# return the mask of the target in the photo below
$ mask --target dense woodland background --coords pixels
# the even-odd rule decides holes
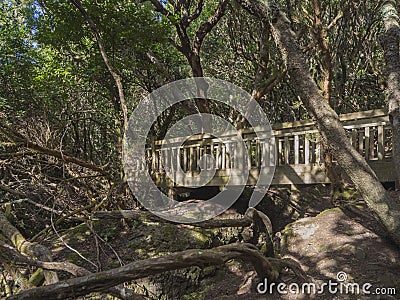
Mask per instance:
[[[129,115],[141,99],[164,84],[183,78],[204,76],[227,80],[245,89],[260,103],[271,123],[275,123],[322,117],[311,109],[303,94],[299,92],[299,79],[290,63],[292,55],[282,56],[285,45],[277,40],[277,32],[285,34],[279,22],[291,29],[300,53],[306,60],[301,68],[310,74],[320,93],[320,97],[338,114],[381,108],[389,109],[387,98],[389,70],[384,50],[387,39],[385,12],[396,21],[396,1],[327,0],[281,0],[272,4],[268,2],[224,0],[126,1],[113,0],[95,1],[47,1],[3,0],[0,4],[0,222],[0,245],[11,245],[23,253],[42,260],[35,251],[23,249],[7,233],[18,228],[23,240],[44,241],[48,236],[87,222],[93,211],[135,209],[139,206],[125,184],[121,160],[121,143]],[[185,101],[171,108],[160,117],[152,129],[152,138],[157,139],[164,137],[167,128],[186,115],[198,112],[212,112],[239,127],[242,120],[235,112],[213,101]],[[29,278],[36,269],[28,266],[24,271],[12,265],[5,255],[0,261],[5,291],[1,296],[10,295],[33,285],[14,284],[17,278]],[[379,216],[379,207],[366,199],[368,204],[377,214],[395,242],[399,226],[384,218],[385,210]],[[355,188],[362,186],[362,180],[355,178]],[[362,188],[360,192],[364,199],[368,190]],[[398,32],[388,35],[396,38],[398,48]],[[330,146],[329,133],[326,137],[326,147]],[[56,283],[57,279],[52,280],[46,277],[47,283]]]

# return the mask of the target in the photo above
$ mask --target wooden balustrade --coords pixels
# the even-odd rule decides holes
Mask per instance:
[[[241,135],[247,150],[246,156],[248,160],[248,164],[253,169],[258,169],[262,167],[276,165],[276,172],[273,183],[277,184],[330,182],[326,176],[323,164],[323,151],[320,140],[320,136],[313,120],[305,120],[296,122],[275,124],[272,126],[273,132],[273,140],[258,140],[253,129],[244,129]],[[187,173],[195,173],[200,171],[200,158],[206,154],[210,155],[202,163],[201,167],[205,170],[213,169],[213,162],[218,172],[217,177],[226,177],[225,171],[244,168],[244,162],[239,158],[245,155],[237,152],[240,148],[237,139],[233,139],[237,133],[227,132],[221,137],[215,137],[208,135],[195,135],[190,137],[181,145],[173,140],[167,141],[155,141],[153,145],[147,149],[147,163],[140,166],[141,169],[147,167],[150,173],[157,174],[159,185],[165,185],[165,180],[159,178],[167,171],[172,172],[171,164],[178,161],[183,171]],[[340,118],[347,132],[352,145],[371,165],[383,181],[391,181],[390,168],[392,153],[392,133],[388,116],[383,110],[373,110],[341,115]],[[221,185],[218,180],[209,185]],[[275,158],[273,154],[271,147],[275,147]]]

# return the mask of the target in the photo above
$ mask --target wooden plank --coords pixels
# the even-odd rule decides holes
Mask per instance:
[[[154,172],[156,171],[156,158],[155,151],[150,151],[152,152],[151,161],[151,171]]]
[[[295,164],[299,164],[300,149],[299,144],[299,137],[300,136],[296,135],[294,137],[294,162]]]
[[[364,156],[367,161],[369,160],[370,146],[370,127],[365,127],[364,131],[365,141],[365,156]]]
[[[388,116],[382,108],[377,110],[373,110],[340,115],[340,119],[345,127],[346,128],[358,128],[363,127],[367,124],[374,124],[376,126],[387,124],[389,120]],[[295,133],[300,134],[299,132],[315,131],[315,124],[313,120],[304,120],[295,122],[275,124],[272,126],[274,135],[292,135]],[[205,141],[209,141],[210,140],[216,143],[219,141],[208,134],[198,134],[189,137],[187,145],[201,144]],[[166,143],[172,146],[175,143],[180,143],[182,139],[180,138],[174,138],[174,139],[154,141],[152,148],[156,145],[161,145]],[[247,128],[243,130],[243,134],[253,138],[255,134],[253,129]],[[236,131],[227,131],[222,135],[227,137],[236,135]],[[258,129],[264,131],[263,128]]]
[[[277,156],[276,147],[277,139],[274,137],[272,137],[267,145],[268,148],[269,146],[269,165],[267,166],[275,166],[278,164],[277,159],[278,161]]]
[[[226,169],[226,145],[222,143],[222,152],[221,156],[222,154],[221,163],[221,169]]]
[[[278,143],[277,141],[277,165],[279,165],[283,164],[283,158],[282,160],[283,152],[283,146],[282,148],[283,141],[281,139],[277,139]]]
[[[200,162],[202,148],[199,145],[196,149],[196,154],[195,167],[196,171],[199,167],[199,160]]]
[[[375,128],[371,127],[370,130],[370,159],[374,159],[375,157],[375,130],[376,132]]]
[[[215,158],[214,151],[214,144],[212,141],[210,144],[210,154],[213,158],[214,156],[214,161],[215,163],[216,164]],[[212,158],[210,158],[209,163],[209,168],[206,169],[211,169],[213,168],[212,163]],[[215,168],[216,168],[216,166],[215,164]]]
[[[185,147],[183,149],[183,164],[182,168],[184,172],[188,171],[188,149],[189,148]]]
[[[323,165],[314,165],[295,165],[291,166],[287,165],[277,167],[272,182],[273,185],[291,184],[304,184],[329,183],[329,179],[326,174],[326,171]],[[371,167],[382,182],[390,182],[396,179],[393,162],[390,160],[376,160],[369,163]],[[230,182],[234,185],[240,182],[240,177],[241,171],[237,169],[234,173],[233,170],[218,170],[212,180],[207,183],[207,186],[222,186],[227,183],[231,176],[234,179]],[[159,186],[174,186],[173,181],[163,173],[157,172],[155,175],[155,183]],[[256,184],[258,179],[258,168],[251,168],[247,184],[252,185]],[[135,177],[135,172],[131,175]],[[184,177],[181,181],[185,182]],[[205,178],[208,176],[205,173]],[[138,174],[142,174],[139,171]]]
[[[344,128],[349,130],[350,129],[356,129],[363,128],[367,126],[369,127],[382,125],[386,125],[389,123],[385,121],[371,121],[367,122],[358,124],[350,125],[348,124],[344,125]],[[364,120],[367,121],[369,120]]]
[[[384,157],[384,128],[381,124],[381,126],[378,126],[378,160],[382,160]]]
[[[305,162],[304,162],[307,166],[310,162],[310,142],[306,135],[304,139],[304,156]]]
[[[173,172],[173,181],[176,182],[176,179],[177,169],[179,169],[178,161],[179,162],[180,162],[179,151],[179,149],[175,147],[173,147],[172,150],[171,160],[171,164],[172,170],[175,170],[175,172]]]
[[[387,115],[383,109],[378,109],[374,110],[351,113],[339,115],[340,120],[343,122],[356,120],[361,123],[365,122],[361,119],[370,119],[383,117],[382,120],[386,120]],[[280,130],[290,128],[296,128],[300,127],[311,126],[315,124],[313,120],[300,120],[302,121],[289,122],[281,123],[272,125],[273,130]],[[245,129],[243,133],[248,133]]]

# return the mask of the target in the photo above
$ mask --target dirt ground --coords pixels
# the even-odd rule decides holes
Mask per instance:
[[[362,205],[360,210],[355,207],[344,209],[336,208],[325,211],[315,217],[309,217],[301,219],[285,228],[281,255],[295,259],[302,267],[309,277],[307,283],[315,283],[316,291],[320,291],[322,283],[337,283],[338,293],[333,295],[329,293],[319,294],[309,293],[292,294],[286,289],[287,295],[281,295],[275,291],[273,295],[261,295],[255,290],[258,282],[253,271],[247,267],[239,266],[243,269],[229,267],[228,276],[205,297],[205,299],[340,299],[400,299],[400,253],[390,242],[378,235],[382,232],[381,226],[369,216]],[[288,286],[293,283],[302,284],[289,272],[281,277],[281,282]],[[358,295],[356,287],[352,289],[349,283],[356,284],[361,288]],[[371,294],[362,294],[362,287]],[[377,292],[386,293],[386,295],[378,295]],[[393,290],[388,288],[395,288],[396,295]],[[360,212],[364,215],[355,215]]]

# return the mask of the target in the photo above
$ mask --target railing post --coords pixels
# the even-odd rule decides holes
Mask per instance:
[[[216,155],[216,168],[218,169],[222,169],[222,148],[221,143],[218,143]]]
[[[281,139],[278,138],[276,139],[277,143],[276,145],[277,149],[277,165],[281,165],[282,163],[281,164],[282,152],[282,143],[283,143]]]
[[[222,158],[221,169],[225,170],[226,168],[226,146],[223,142],[222,145]]]
[[[214,155],[214,145],[213,141],[211,141],[210,146],[210,154],[212,158],[213,156],[215,164],[215,168],[217,167],[216,163],[217,165],[216,157]],[[210,167],[206,169],[210,169],[212,168],[211,164],[211,160],[210,163]]]
[[[299,135],[296,134],[294,137],[294,158],[295,162],[293,163],[298,164],[299,164]]]
[[[369,158],[369,150],[370,146],[369,148],[370,142],[370,129],[369,127],[365,127],[364,131],[365,139],[365,158],[368,162]]]
[[[188,170],[187,165],[188,167],[188,151],[187,147],[184,147],[183,150],[183,164],[182,168],[185,173]]]
[[[309,140],[306,135],[304,139],[304,155],[305,163],[307,166],[310,162],[310,145]]]
[[[384,129],[383,125],[379,125],[381,126],[378,126],[378,160],[383,160],[384,156]]]
[[[196,170],[197,170],[199,166],[199,162],[201,155],[201,147],[200,145],[196,147],[196,160],[195,158],[196,163],[195,166]]]
[[[375,128],[371,128],[370,133],[371,133],[370,140],[370,158],[373,159],[375,158]]]
[[[194,164],[194,149],[193,147],[189,147],[189,164],[188,169],[189,171],[193,171],[194,167],[192,166],[194,166],[193,162]]]
[[[271,137],[269,143],[268,141],[269,153],[269,166],[274,166],[278,165],[277,159],[277,155],[278,155],[275,150],[276,150],[276,146],[277,138],[275,137]]]

